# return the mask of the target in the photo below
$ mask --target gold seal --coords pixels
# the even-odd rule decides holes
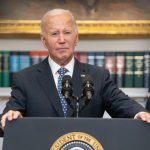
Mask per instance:
[[[85,147],[86,149],[93,150],[104,150],[100,142],[96,139],[90,135],[82,132],[70,132],[72,133],[68,133],[60,137],[55,141],[50,149],[51,150],[65,150],[65,147],[69,146],[69,149],[73,149],[74,145],[80,145],[79,146],[79,148],[75,148],[81,150],[83,148],[80,148],[80,146],[81,144],[81,147]],[[76,146],[74,146],[76,147],[78,146]]]

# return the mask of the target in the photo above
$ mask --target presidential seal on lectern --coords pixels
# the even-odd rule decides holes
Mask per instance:
[[[51,150],[104,150],[101,144],[97,139],[90,135],[86,133],[80,132],[72,132],[65,134],[60,137],[55,141],[50,149]]]

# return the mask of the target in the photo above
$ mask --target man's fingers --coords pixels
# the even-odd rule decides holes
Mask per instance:
[[[7,120],[11,121],[18,118],[22,117],[21,113],[19,111],[15,111],[11,110],[9,111],[5,114],[2,116],[1,121],[1,125],[3,129],[5,126],[6,119],[9,119]]]
[[[10,110],[10,112],[9,110],[7,115],[8,117],[9,122],[10,121],[14,119],[20,118],[21,117],[21,113],[18,111],[14,111]]]
[[[5,122],[7,117],[7,113],[3,115],[1,119],[1,124],[3,130],[5,126]]]
[[[22,116],[20,112],[18,111],[17,111],[13,113],[13,119],[21,118]]]
[[[137,119],[144,121],[148,123],[150,123],[150,113],[144,112],[139,112],[137,115]]]
[[[15,111],[10,110],[9,112],[8,110],[7,117],[7,118],[9,121],[13,120],[13,112]]]
[[[141,119],[146,122],[149,123],[150,123],[150,114],[144,113],[146,114],[142,114]]]

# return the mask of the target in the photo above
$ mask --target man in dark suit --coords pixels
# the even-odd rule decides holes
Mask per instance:
[[[41,27],[41,38],[43,45],[47,48],[49,52],[49,56],[44,61],[39,64],[30,67],[20,72],[16,73],[13,81],[11,97],[4,110],[3,115],[1,121],[3,128],[5,125],[5,121],[7,117],[9,121],[16,119],[23,116],[42,117],[73,117],[74,115],[73,111],[68,104],[66,105],[65,101],[60,101],[64,99],[58,91],[59,88],[58,83],[61,72],[59,75],[59,69],[62,68],[66,70],[66,74],[71,76],[73,81],[74,94],[77,96],[80,96],[82,92],[82,76],[87,74],[92,77],[95,89],[95,92],[90,103],[84,110],[79,113],[79,117],[102,117],[105,110],[113,117],[128,118],[135,118],[140,119],[147,122],[150,122],[150,114],[140,105],[131,99],[120,90],[118,88],[112,81],[108,71],[104,69],[99,67],[81,63],[77,61],[74,57],[74,49],[78,41],[78,35],[77,26],[74,17],[70,11],[66,10],[59,9],[55,9],[46,13],[42,18]]]

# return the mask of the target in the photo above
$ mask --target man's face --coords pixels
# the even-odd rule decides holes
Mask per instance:
[[[67,64],[71,59],[74,53],[74,49],[76,45],[78,39],[78,35],[76,30],[75,29],[74,24],[70,15],[63,13],[65,14],[61,14],[53,16],[47,16],[46,21],[44,28],[44,32],[41,38],[44,45],[48,50],[51,58],[57,63],[62,66]]]

